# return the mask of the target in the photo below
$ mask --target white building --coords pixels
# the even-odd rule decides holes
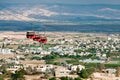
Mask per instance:
[[[81,65],[73,65],[70,67],[71,71],[77,71],[77,69],[78,67],[80,71],[83,69],[85,69],[85,66]]]
[[[105,61],[106,60],[101,60],[93,59],[95,60],[90,59],[86,59],[84,60],[79,60],[80,62],[91,63],[104,63]]]
[[[106,72],[111,74],[115,74],[116,73],[116,69],[105,69]]]
[[[93,73],[91,77],[92,79],[93,80],[120,80],[120,77],[116,77],[115,74],[112,74],[108,73],[110,74],[106,73],[102,73],[97,72]]]
[[[37,71],[40,72],[44,72],[48,71],[49,72],[54,68],[53,65],[40,65],[38,66],[37,67]]]
[[[58,67],[55,69],[55,77],[69,77],[70,75],[70,73],[71,71],[64,67],[60,67],[62,66]]]
[[[40,54],[46,55],[50,55],[52,53],[49,51],[41,51]]]
[[[23,66],[21,65],[15,65],[13,66],[9,66],[11,67],[7,68],[7,71],[9,71],[13,73],[15,73],[15,71],[16,71],[23,68]]]
[[[11,49],[7,48],[0,48],[0,54],[12,54]]]

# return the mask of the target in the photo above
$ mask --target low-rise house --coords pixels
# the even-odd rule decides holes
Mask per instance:
[[[24,68],[25,69],[29,67],[31,67],[33,69],[38,66],[46,63],[45,62],[44,60],[39,61],[35,60],[26,60],[24,61],[20,61],[21,65],[22,63]]]
[[[101,53],[96,53],[97,58],[98,57],[101,57]]]
[[[69,76],[71,71],[66,68],[61,66],[57,66],[55,69],[55,77],[68,77]]]
[[[24,69],[26,70],[28,70],[26,69],[30,67],[32,69],[36,68],[38,65],[36,64],[23,64]]]
[[[79,60],[80,62],[91,63],[104,63],[105,61],[106,60],[101,60],[93,59],[95,60],[90,59],[86,59],[84,60]]]
[[[9,68],[7,68],[7,71],[9,71],[13,73],[15,73],[15,71],[16,71],[23,68],[24,67],[20,64],[21,65],[17,65],[9,66]]]
[[[91,75],[92,80],[120,80],[120,77],[116,77],[115,74],[102,73],[96,72]]]
[[[0,53],[3,54],[12,54],[11,49],[7,48],[0,48]]]
[[[116,73],[116,69],[105,69],[105,72],[112,74],[115,74]]]
[[[78,68],[81,72],[82,69],[85,69],[85,66],[81,65],[73,65],[70,67],[71,71],[77,71]]]
[[[51,72],[51,70],[55,67],[52,65],[38,65],[40,66],[36,66],[38,67],[36,68],[38,72],[43,72],[43,73],[47,72]]]
[[[25,59],[25,56],[23,55],[16,55],[17,60],[18,59],[23,58]]]
[[[1,75],[4,73],[0,72],[0,76]]]
[[[49,51],[41,51],[40,54],[45,55],[50,55],[52,53]]]
[[[14,59],[5,59],[5,61],[9,64],[13,63],[16,64],[20,64],[20,62],[18,60]]]

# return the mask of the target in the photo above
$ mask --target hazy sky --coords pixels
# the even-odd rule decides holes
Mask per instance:
[[[0,3],[63,3],[72,4],[70,3],[77,4],[120,4],[120,0],[0,0]]]

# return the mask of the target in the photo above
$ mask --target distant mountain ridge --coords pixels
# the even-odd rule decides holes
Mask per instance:
[[[99,6],[101,5],[96,6],[98,5],[83,5],[85,6],[81,5],[48,5],[44,4],[46,5],[42,5],[31,7],[24,6],[22,7],[11,6],[10,8],[5,8],[0,10],[0,20],[18,20],[22,21],[22,20],[25,21],[45,21],[49,20],[50,22],[50,20],[57,21],[62,21],[67,22],[76,21],[78,22],[82,20],[96,20],[94,19],[99,20],[112,20],[112,19],[116,20],[120,20],[120,8],[115,6],[116,5],[108,6],[107,7],[103,5]],[[21,18],[21,20],[20,19],[17,18]],[[9,10],[10,9],[12,10]]]
[[[60,31],[65,32],[85,32],[89,33],[87,32],[94,33],[119,33],[120,35],[120,24],[83,24],[79,25],[78,23],[78,25],[74,25],[68,24],[67,25],[65,24],[59,25],[61,24],[49,24],[51,25],[47,24],[43,25],[41,23],[37,22],[31,22],[34,23],[34,31],[41,31],[39,32],[44,31],[46,31],[55,32],[53,31],[62,32]],[[27,22],[23,21],[3,21],[5,20],[1,21],[0,19],[0,31],[29,31],[33,30],[33,26]]]
[[[84,5],[67,4],[48,4],[34,5],[16,4],[11,4],[7,5],[8,4],[0,6],[0,30],[31,30],[31,25],[26,23],[27,22],[35,22],[33,23],[37,26],[36,30],[38,30],[38,27],[41,26],[42,29],[44,27],[40,25],[44,24],[46,26],[47,26],[48,31],[65,31],[63,30],[70,31],[81,31],[85,32],[89,31],[94,32],[120,32],[118,29],[120,25],[120,5],[110,5],[102,4],[96,5],[98,4],[91,5],[93,4],[86,5],[88,4]],[[11,27],[14,27],[14,29],[11,29]],[[100,29],[102,27],[105,29]],[[4,27],[4,28],[1,27],[5,26]],[[88,30],[84,30],[87,29],[89,29]],[[67,27],[70,26],[69,28]],[[87,28],[92,28],[90,29]],[[107,29],[108,27],[108,31]],[[75,27],[76,26],[78,27]],[[79,28],[81,29],[78,29]],[[98,30],[99,29],[101,30]]]

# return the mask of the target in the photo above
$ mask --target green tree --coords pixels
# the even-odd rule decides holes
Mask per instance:
[[[3,64],[0,68],[0,71],[4,74],[7,72],[6,69],[8,67],[7,64]]]
[[[57,80],[55,79],[57,78],[53,77],[48,80]]]
[[[11,75],[11,80],[25,80],[24,76],[25,72],[22,68],[21,70],[17,71]]]
[[[89,76],[87,71],[85,70],[87,69],[84,69],[80,71],[79,76],[83,78],[88,78],[88,76]]]
[[[72,78],[68,78],[68,80],[75,80]]]
[[[80,49],[76,49],[75,51],[74,49],[74,52],[79,53],[84,52],[84,51]]]
[[[73,78],[67,77],[62,77],[59,79],[64,80],[73,80]]]
[[[49,74],[47,73],[45,73],[44,78],[48,79],[49,78]]]
[[[73,80],[83,80],[79,77],[78,77]]]
[[[78,66],[76,72],[79,73],[80,72],[80,68]]]
[[[68,80],[68,77],[62,77],[59,79],[64,80]]]
[[[4,76],[2,75],[0,75],[0,80],[4,80]]]
[[[91,68],[88,68],[85,70],[89,73],[87,74],[90,75],[94,72],[95,72],[95,68],[93,67],[89,67]]]

